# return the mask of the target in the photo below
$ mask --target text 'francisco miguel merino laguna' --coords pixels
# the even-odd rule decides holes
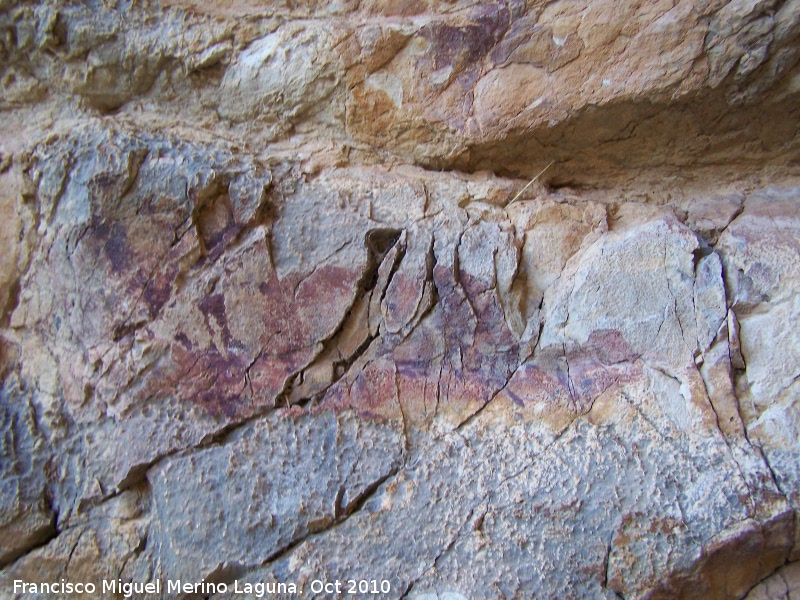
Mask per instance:
[[[261,598],[266,595],[279,594],[298,594],[296,583],[278,583],[272,582],[242,583],[237,580],[232,584],[203,582],[197,583],[182,582],[181,580],[167,580],[165,587],[160,580],[146,582],[124,582],[120,580],[103,580],[100,585],[90,582],[72,582],[62,579],[56,582],[30,583],[14,579],[14,593],[47,594],[93,595],[100,593],[121,594],[126,598],[139,597],[145,594],[161,595],[162,590],[167,594],[213,594],[222,593],[247,594],[251,597]]]

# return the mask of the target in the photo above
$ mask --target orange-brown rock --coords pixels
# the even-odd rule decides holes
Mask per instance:
[[[160,582],[159,591],[134,593],[143,598],[179,597],[167,581],[201,585],[204,598],[235,598],[244,586],[292,584],[291,597],[334,597],[311,583],[373,579],[381,597],[423,600],[498,598],[795,598],[800,550],[800,153],[800,4],[794,0],[472,2],[182,0],[160,4],[0,3],[0,598],[70,597],[70,591],[42,592],[40,584],[117,581],[97,597],[126,597],[122,586]]]

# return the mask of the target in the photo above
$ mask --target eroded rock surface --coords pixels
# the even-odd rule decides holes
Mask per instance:
[[[0,584],[2,597],[38,597],[13,591],[13,581],[181,581],[296,583],[299,597],[318,597],[309,582],[360,579],[388,582],[387,598],[795,598],[800,550],[800,101],[800,4],[793,0],[637,2],[348,2],[275,3],[244,0],[145,6],[38,3],[0,4],[0,241]]]

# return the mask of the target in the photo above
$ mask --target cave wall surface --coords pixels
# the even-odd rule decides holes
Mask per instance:
[[[388,581],[390,592],[370,597],[445,600],[511,598],[796,599],[800,591],[800,0],[326,1],[180,0],[172,2],[0,3],[0,598],[74,597],[15,590],[13,582],[163,582],[161,590],[136,598],[237,598],[232,585],[285,582],[300,588],[286,598],[335,597],[312,591],[312,581]],[[197,595],[165,592],[166,580],[227,584],[229,591]]]

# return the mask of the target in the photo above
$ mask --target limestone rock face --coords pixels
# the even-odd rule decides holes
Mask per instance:
[[[795,562],[780,568],[772,575],[754,587],[746,597],[747,600],[764,600],[783,599],[790,600],[797,597],[800,592],[800,568],[798,568],[798,563]]]
[[[122,584],[160,583],[136,598],[242,598],[238,590],[292,583],[283,598],[339,597],[363,579],[374,597],[447,600],[510,598],[796,598],[800,555],[800,3],[795,0],[473,2],[182,0],[157,4],[0,2],[0,598],[50,598],[41,582],[94,582],[98,597],[125,598]],[[167,588],[175,581],[208,586],[191,592]],[[340,581],[335,593],[314,583]]]

